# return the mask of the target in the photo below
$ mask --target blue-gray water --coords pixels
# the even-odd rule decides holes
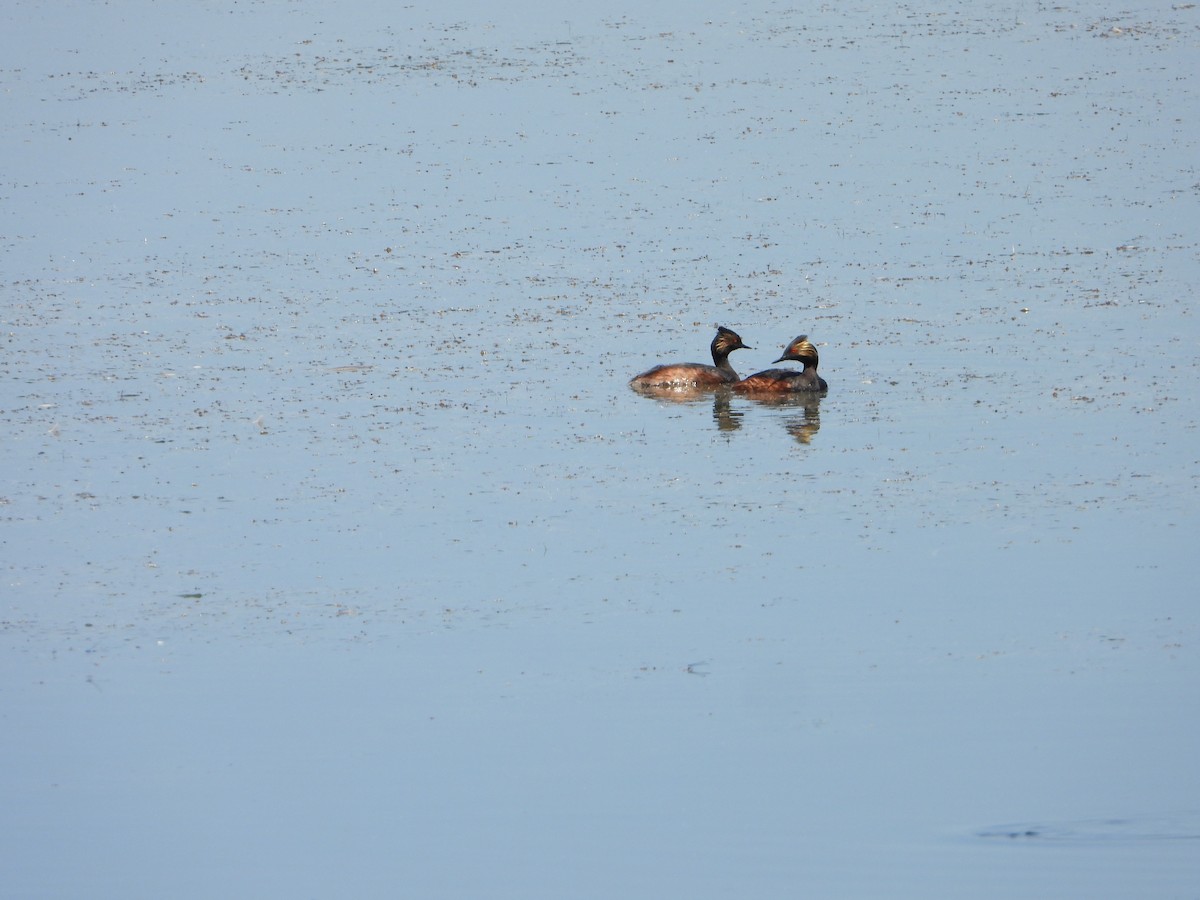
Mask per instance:
[[[960,3],[945,9],[887,5],[657,4],[326,4],[10,3],[0,14],[0,277],[3,288],[0,483],[0,871],[9,897],[1192,897],[1200,880],[1200,611],[1197,604],[1200,219],[1196,77],[1200,11],[1192,4]],[[772,405],[721,395],[678,403],[635,395],[626,380],[659,361],[705,361],[714,323],[733,326],[753,348],[731,358],[742,375],[766,367],[795,334],[811,335],[831,390],[821,402]]]

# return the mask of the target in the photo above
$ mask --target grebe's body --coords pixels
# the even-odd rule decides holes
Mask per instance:
[[[769,369],[750,376],[731,386],[738,393],[755,394],[822,393],[828,390],[827,382],[817,374],[819,358],[817,350],[808,340],[807,335],[801,335],[788,344],[780,358],[774,362],[795,361],[803,364],[802,370],[780,369]]]
[[[713,365],[695,363],[659,365],[633,378],[630,383],[634,388],[712,388],[737,383],[738,377],[729,362],[728,357],[736,349],[752,349],[745,345],[739,335],[730,329],[718,326],[718,331],[711,344]]]

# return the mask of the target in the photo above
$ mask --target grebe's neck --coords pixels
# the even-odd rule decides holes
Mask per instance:
[[[711,343],[710,348],[714,365],[725,377],[729,381],[738,381],[738,376],[727,359],[734,350],[745,348],[740,337],[732,331],[723,327],[719,327],[718,332]]]
[[[732,376],[733,380],[737,380],[737,375],[729,361],[729,357],[732,352],[737,346],[730,347],[725,343],[715,339],[712,345],[711,349],[713,361],[716,368],[729,375]]]

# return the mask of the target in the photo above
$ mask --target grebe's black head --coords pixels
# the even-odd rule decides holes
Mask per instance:
[[[711,349],[715,358],[719,354],[727,357],[735,349],[754,349],[744,344],[739,335],[732,330],[722,326],[717,326],[717,333],[712,342]]]
[[[795,361],[804,363],[814,368],[818,365],[819,357],[815,346],[809,342],[807,335],[801,335],[796,338],[785,347],[783,353],[779,359],[775,360],[776,363],[784,361]]]

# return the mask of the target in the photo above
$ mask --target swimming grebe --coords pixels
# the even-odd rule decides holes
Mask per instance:
[[[752,349],[745,345],[739,335],[730,329],[718,325],[718,331],[711,344],[711,350],[714,366],[694,363],[684,364],[669,364],[657,366],[631,379],[630,384],[636,388],[677,388],[716,387],[737,382],[739,378],[728,361],[728,356],[736,349]]]
[[[753,394],[757,393],[768,394],[799,392],[827,392],[827,382],[817,374],[819,358],[817,350],[809,341],[806,335],[801,335],[787,345],[781,357],[774,362],[795,361],[803,363],[803,370],[770,369],[752,375],[731,386],[736,392]]]

